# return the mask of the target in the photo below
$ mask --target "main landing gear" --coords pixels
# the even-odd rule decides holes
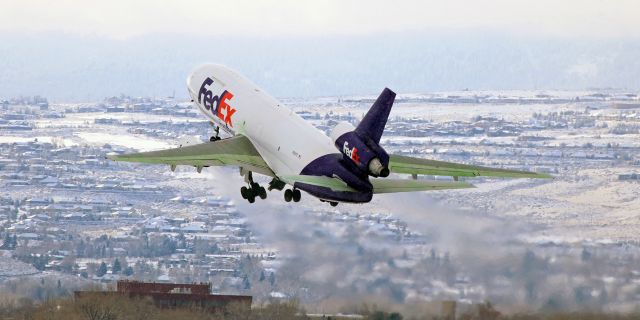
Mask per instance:
[[[248,200],[249,203],[254,203],[256,198],[257,197],[258,197],[262,199],[266,199],[267,196],[266,189],[255,182],[248,187],[245,186],[241,187],[241,194],[244,199]]]
[[[252,171],[246,171],[242,168],[240,168],[240,172],[248,186],[243,186],[240,190],[242,197],[250,203],[254,203],[257,197],[263,199],[267,199],[267,190],[263,187],[253,181],[252,175]],[[291,189],[286,189],[284,192],[284,200],[287,202],[299,202],[301,199],[301,191],[295,188]],[[283,190],[287,184],[276,178],[275,177],[268,185],[268,190]]]
[[[291,202],[292,200],[295,202],[299,202],[301,198],[301,194],[300,190],[293,188],[295,189],[286,189],[284,193],[284,198],[286,202]]]
[[[301,193],[299,189],[294,188],[292,189],[286,189],[284,192],[284,200],[287,202],[299,202],[301,198]],[[276,190],[283,190],[286,186],[286,184],[277,178],[275,178],[269,183],[268,190],[270,191],[275,189]]]
[[[251,171],[244,172],[241,167],[241,173],[245,176],[245,180],[248,184],[248,187],[246,186],[241,187],[240,191],[243,198],[247,200],[250,203],[254,203],[257,196],[261,199],[266,199],[267,197],[266,189],[253,181]]]

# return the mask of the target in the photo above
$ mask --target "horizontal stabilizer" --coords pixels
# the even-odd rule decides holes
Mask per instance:
[[[410,174],[417,175],[431,175],[442,176],[465,177],[485,176],[511,178],[539,178],[550,179],[552,176],[542,173],[485,167],[481,166],[477,166],[455,163],[396,155],[390,155],[389,168],[392,173]]]
[[[176,165],[186,165],[198,167],[211,166],[236,166],[245,168],[252,171],[270,176],[276,176],[257,151],[249,139],[242,135],[237,135],[233,137],[213,142],[208,142],[195,145],[163,150],[120,155],[107,155],[109,159],[116,161]]]
[[[283,181],[293,186],[296,182],[301,183],[322,187],[328,188],[334,191],[352,192],[356,192],[358,191],[349,186],[343,181],[339,179],[331,177],[323,176],[301,175],[285,175],[277,177]]]
[[[373,186],[373,193],[392,193],[403,192],[424,191],[469,188],[474,188],[474,186],[466,182],[446,181],[424,180],[401,179],[379,178],[370,180]],[[328,188],[334,191],[351,192],[358,192],[341,180],[336,178],[324,176],[298,175],[288,175],[278,177],[283,181],[291,185],[296,183],[301,183]]]
[[[373,190],[375,194],[386,193],[410,192],[421,191],[430,191],[452,189],[474,188],[473,185],[465,182],[449,181],[423,180],[403,179],[378,178],[380,179],[370,179],[373,186]]]

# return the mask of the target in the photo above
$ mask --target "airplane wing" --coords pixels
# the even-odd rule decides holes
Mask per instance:
[[[396,179],[386,178],[370,179],[374,189],[374,194],[422,191],[470,188],[475,188],[475,186],[466,182],[448,181],[424,180]]]
[[[544,178],[548,179],[553,177],[548,174],[514,170],[493,168],[454,163],[434,160],[410,157],[398,155],[390,155],[389,167],[390,171],[396,173],[447,176],[459,177],[462,176],[468,176],[472,177],[477,176],[503,177],[508,178]]]
[[[242,135],[237,135],[227,139],[171,149],[138,153],[119,155],[109,155],[108,158],[117,161],[146,163],[175,165],[188,165],[197,167],[212,166],[235,166],[242,167],[248,170],[270,176],[276,176],[271,169],[261,156],[247,137]]]
[[[451,189],[470,188],[474,188],[473,185],[465,182],[445,181],[423,180],[397,179],[385,178],[370,179],[374,189],[373,193],[391,193],[404,192],[423,191]],[[291,185],[297,182],[302,183],[329,188],[334,191],[358,192],[339,179],[325,176],[297,175],[280,176],[279,178]]]

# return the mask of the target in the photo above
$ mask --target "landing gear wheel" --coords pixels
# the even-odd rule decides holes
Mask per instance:
[[[260,186],[258,190],[257,189],[259,197],[264,200],[265,198],[266,200],[267,196],[266,189],[264,187]]]
[[[255,201],[255,196],[252,192],[248,197],[247,199],[249,203],[254,203]]]
[[[240,192],[241,190],[241,194],[243,198],[244,199],[248,199],[249,193],[250,195],[250,191],[247,187],[243,186],[242,188],[241,186]]]
[[[220,140],[221,140],[221,138],[217,136],[211,136],[209,140],[210,142],[214,142]]]
[[[334,202],[332,201],[330,202],[329,202],[332,207],[336,207],[338,204],[338,202]]]
[[[301,194],[300,190],[296,189],[295,188],[292,192],[292,198],[294,202],[299,202],[301,198]]]
[[[293,196],[293,191],[290,189],[286,189],[284,193],[284,198],[286,202],[290,202],[292,200]]]

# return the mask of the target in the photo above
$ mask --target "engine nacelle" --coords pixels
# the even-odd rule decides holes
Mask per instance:
[[[356,167],[369,175],[376,177],[385,177],[389,175],[388,162],[389,164],[389,157],[386,151],[368,137],[362,137],[355,132],[355,128],[350,123],[342,122],[337,125],[331,132],[331,137],[335,145],[345,157],[351,160]]]

